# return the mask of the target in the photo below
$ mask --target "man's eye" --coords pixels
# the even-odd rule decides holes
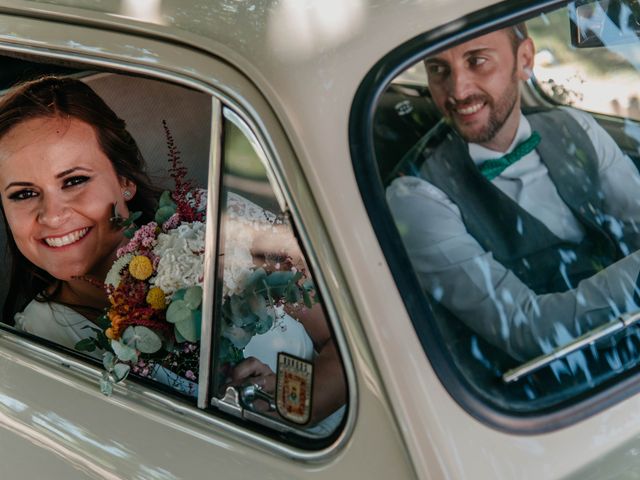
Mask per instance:
[[[76,176],[65,179],[63,183],[63,188],[71,187],[87,182],[90,178],[91,177],[85,176]]]
[[[472,57],[471,59],[470,57],[469,63],[473,66],[479,66],[484,64],[487,60],[485,57]]]
[[[447,72],[447,68],[445,65],[435,64],[429,64],[426,66],[427,72],[428,74],[434,76],[438,75],[439,76],[443,75]]]
[[[11,200],[16,201],[26,200],[37,196],[37,194],[35,191],[27,189],[22,189],[24,190],[19,190],[14,192],[10,194],[8,198]]]

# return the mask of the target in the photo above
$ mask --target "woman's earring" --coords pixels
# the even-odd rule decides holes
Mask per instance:
[[[130,199],[132,195],[131,191],[127,190],[126,189],[123,193],[124,198],[127,200],[129,200]]]

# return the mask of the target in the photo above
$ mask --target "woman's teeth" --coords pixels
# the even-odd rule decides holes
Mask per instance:
[[[86,235],[90,228],[84,228],[79,230],[75,231],[61,237],[45,238],[44,240],[47,245],[51,247],[62,247],[76,242]]]

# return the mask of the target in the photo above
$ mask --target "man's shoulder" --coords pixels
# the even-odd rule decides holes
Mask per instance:
[[[575,120],[584,130],[590,130],[595,123],[595,119],[588,113],[570,106],[562,105],[563,106],[545,107],[531,107],[523,108],[522,111],[529,120],[538,116],[557,119],[559,121],[563,121],[569,118]]]

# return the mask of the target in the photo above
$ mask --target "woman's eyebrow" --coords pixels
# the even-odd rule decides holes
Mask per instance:
[[[77,171],[83,171],[88,173],[92,172],[92,170],[85,167],[77,166],[79,167],[74,167],[63,171],[63,172],[58,173],[55,178],[62,178],[68,175]]]
[[[4,188],[5,191],[12,187],[26,187],[33,186],[33,183],[27,182],[11,182],[11,183],[7,185],[8,186]]]

